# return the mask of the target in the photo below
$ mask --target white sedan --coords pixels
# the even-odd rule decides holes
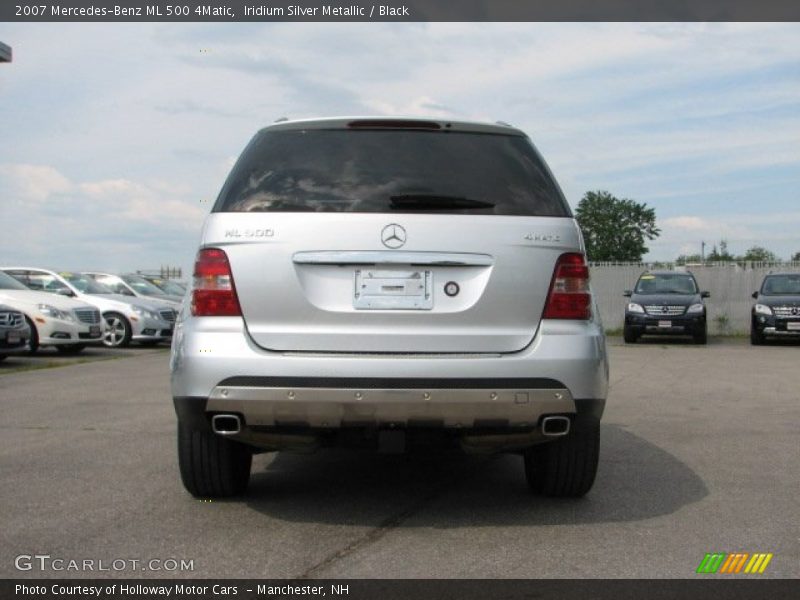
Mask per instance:
[[[0,302],[22,312],[31,331],[29,347],[32,353],[42,346],[53,346],[62,353],[77,353],[84,349],[86,345],[102,343],[105,326],[99,311],[94,306],[69,298],[43,292],[32,291],[7,274],[0,272]]]

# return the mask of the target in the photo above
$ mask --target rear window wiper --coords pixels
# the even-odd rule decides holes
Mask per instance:
[[[395,195],[390,197],[391,208],[398,209],[435,210],[460,209],[482,209],[495,208],[495,203],[463,197],[439,194],[421,194],[411,194]]]

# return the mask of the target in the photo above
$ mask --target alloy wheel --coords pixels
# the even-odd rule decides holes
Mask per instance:
[[[107,327],[103,337],[103,344],[109,347],[117,347],[121,345],[125,338],[126,332],[125,324],[117,317],[112,316],[106,318],[106,323]]]

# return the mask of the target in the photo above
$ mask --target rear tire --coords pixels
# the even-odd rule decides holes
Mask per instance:
[[[210,431],[196,429],[178,422],[178,455],[181,478],[185,489],[195,497],[216,498],[235,496],[244,493],[249,482],[252,459],[252,452],[248,446],[225,438]]]
[[[24,317],[30,329],[31,333],[29,344],[29,348],[28,353],[32,355],[38,351],[39,347],[39,339],[38,332],[35,325],[32,320],[27,317]]]
[[[591,488],[595,479],[599,458],[600,427],[598,422],[579,431],[574,431],[558,440],[533,447],[524,453],[524,464],[527,483],[535,493],[553,497],[583,497]]]
[[[77,354],[83,351],[87,347],[83,344],[73,344],[69,345],[62,345],[56,346],[57,351],[62,354],[71,355]]]
[[[638,339],[638,335],[630,328],[628,326],[624,326],[623,331],[623,336],[625,343],[631,344],[636,343]]]

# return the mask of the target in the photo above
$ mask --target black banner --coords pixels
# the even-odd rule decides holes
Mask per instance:
[[[800,580],[724,579],[720,578],[704,579],[700,577],[692,580],[364,580],[116,580],[0,580],[0,597],[6,600],[27,598],[34,600],[98,599],[103,600],[208,599],[267,600],[296,600],[318,598],[356,600],[409,600],[425,599],[458,600],[554,600],[566,598],[582,598],[586,600],[708,600],[748,600],[753,599],[788,600],[800,597]]]
[[[519,22],[552,21],[800,21],[800,3],[795,0],[650,0],[382,0],[378,2],[355,0],[338,3],[324,0],[97,0],[4,0],[0,4],[0,21],[52,22],[58,21],[107,22],[172,22],[205,21],[227,22],[246,21],[304,22],[317,21],[345,22],[364,21],[439,22],[515,21]]]

